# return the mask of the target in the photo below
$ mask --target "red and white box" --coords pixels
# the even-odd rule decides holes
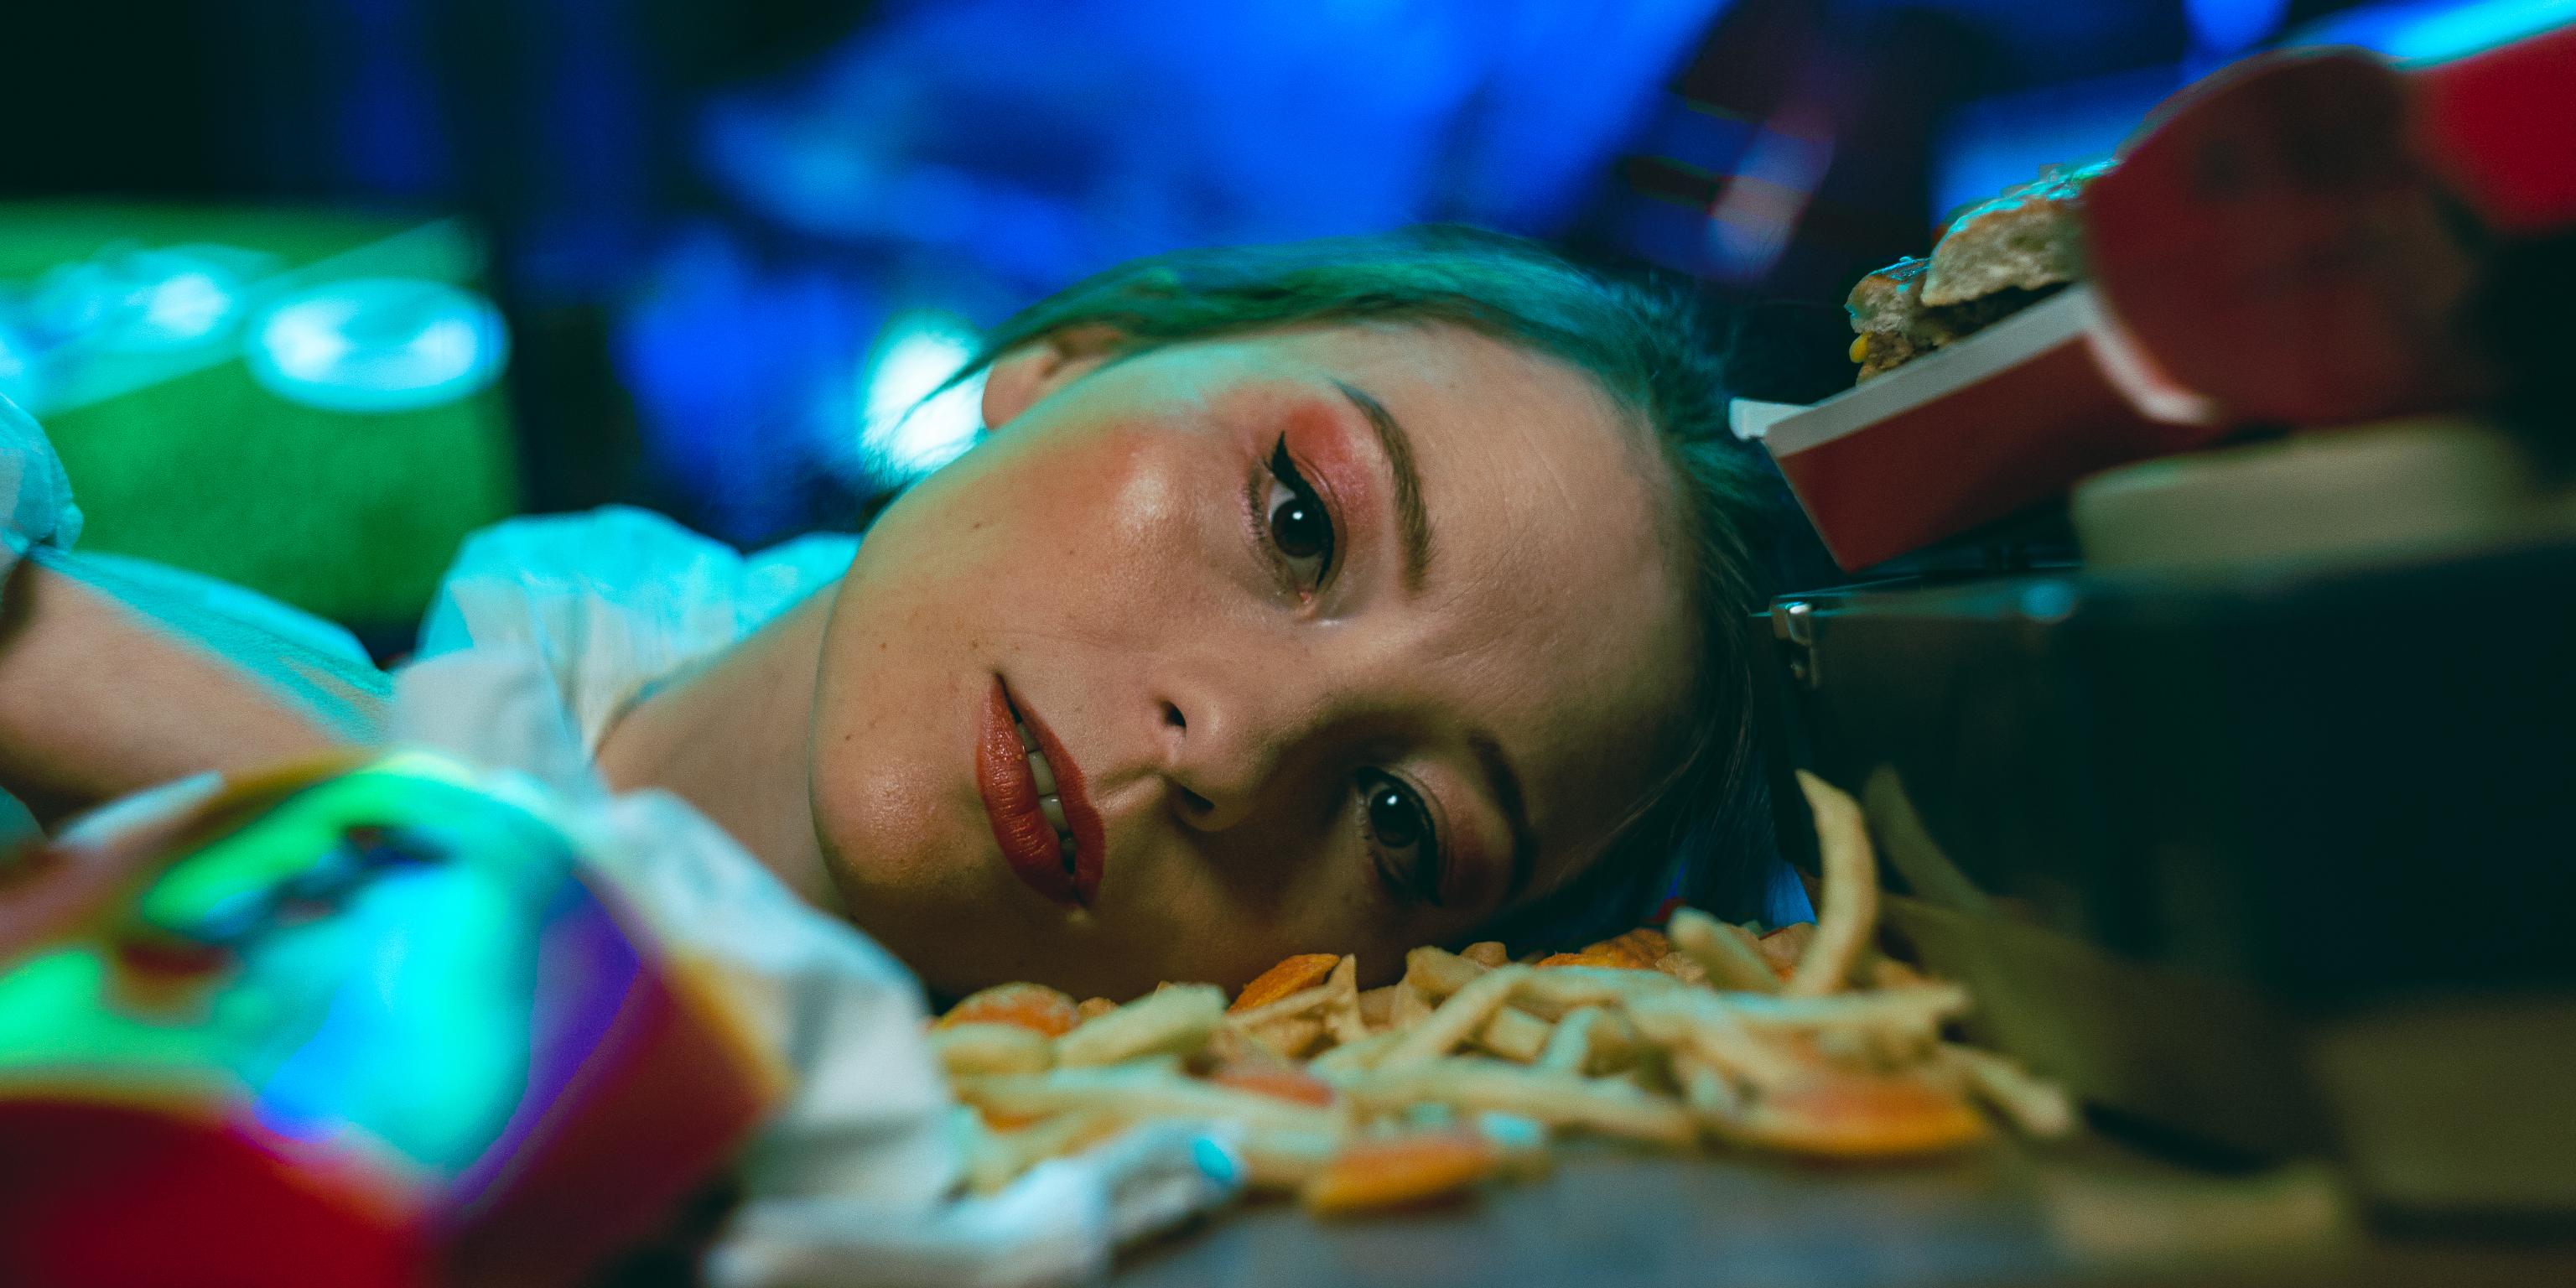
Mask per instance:
[[[2576,25],[2440,66],[2401,69],[2355,49],[2312,49],[2263,55],[2220,72],[2169,99],[2082,200],[2091,279],[1942,349],[1803,410],[1745,407],[1738,427],[1770,421],[1762,437],[1829,550],[1846,570],[1859,570],[1974,529],[2061,494],[2094,471],[2213,444],[2248,424],[2312,428],[2481,406],[2501,378],[2463,322],[2490,268],[2448,208],[2463,205],[2498,236],[2536,236],[2576,224],[2576,164],[2564,150],[2576,136]]]
[[[2227,425],[2150,419],[2115,380],[2118,348],[2089,288],[2078,285],[1941,350],[1770,424],[1761,437],[1829,550],[1846,570],[1859,570],[2001,518],[2066,491],[2074,481],[2103,468],[2210,444],[2229,432]]]

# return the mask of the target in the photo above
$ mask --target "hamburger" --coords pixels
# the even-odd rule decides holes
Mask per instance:
[[[1973,333],[2043,299],[2083,276],[2080,201],[2083,188],[2112,165],[2106,161],[2069,171],[2051,170],[1959,215],[1925,258],[1907,258],[1867,275],[1854,287],[1845,304],[1856,336],[1849,351],[1863,381]]]

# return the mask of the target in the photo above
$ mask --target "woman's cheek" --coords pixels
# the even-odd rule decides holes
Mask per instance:
[[[1222,609],[1228,598],[1268,584],[1253,552],[1243,496],[1245,477],[1229,477],[1226,471],[1200,462],[1195,469],[1172,464],[1134,470],[1119,480],[1108,507],[1091,511],[1093,524],[1107,520],[1097,544],[1070,551],[1073,562],[1064,572],[1077,583],[1091,585],[1119,611],[1148,615],[1159,621],[1184,620]]]
[[[1183,526],[1190,507],[1185,483],[1170,470],[1149,468],[1127,471],[1119,481],[1108,509],[1107,534],[1117,553],[1134,560],[1137,571],[1149,570],[1158,562],[1171,556],[1175,531]]]

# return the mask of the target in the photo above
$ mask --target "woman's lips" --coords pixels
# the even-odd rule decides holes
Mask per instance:
[[[1067,907],[1092,905],[1105,861],[1104,827],[1087,797],[1080,769],[1036,713],[1019,703],[997,675],[990,689],[974,753],[979,791],[1007,865],[1036,891]],[[1037,784],[1014,724],[1025,726],[1053,772],[1058,800],[1076,849],[1069,866],[1063,854],[1061,840],[1041,808]]]

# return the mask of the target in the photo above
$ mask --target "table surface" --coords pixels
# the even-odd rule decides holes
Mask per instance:
[[[1284,1203],[1223,1212],[1202,1227],[1127,1255],[1111,1282],[1119,1288],[1257,1288],[1333,1284],[1477,1288],[1587,1282],[1648,1285],[1904,1288],[1933,1285],[2492,1284],[2576,1283],[2576,1241],[2499,1243],[2421,1236],[2400,1240],[2370,1232],[2325,1167],[2309,1165],[2235,1176],[2194,1170],[2094,1138],[2051,1146],[2005,1145],[1929,1164],[1876,1168],[1828,1167],[1740,1157],[1655,1157],[1597,1145],[1570,1148],[1544,1180],[1494,1187],[1470,1202],[1434,1211],[1323,1223]]]

